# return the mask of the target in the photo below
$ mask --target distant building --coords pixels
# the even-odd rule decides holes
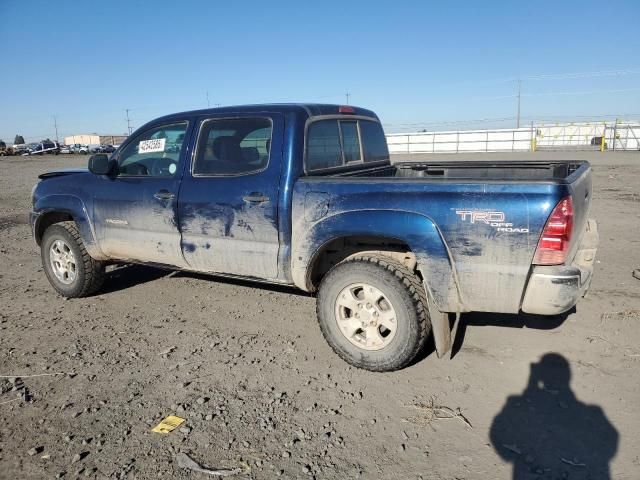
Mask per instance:
[[[76,134],[78,135],[64,136],[64,143],[67,145],[80,144],[89,145],[120,145],[128,137],[125,135],[109,135],[87,134]]]

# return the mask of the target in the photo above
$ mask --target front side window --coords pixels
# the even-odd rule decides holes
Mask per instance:
[[[272,126],[271,120],[267,118],[232,118],[230,119],[214,119],[203,122],[198,142],[197,152],[193,167],[193,175],[237,175],[255,172],[262,170],[268,165],[271,142]]]
[[[362,119],[353,120],[345,119],[328,119],[312,122],[308,128],[306,138],[306,171],[314,171],[366,162],[389,161],[389,155],[385,137],[382,127],[378,122]]]
[[[130,176],[141,176],[170,177],[176,174],[187,128],[187,122],[155,127],[148,130],[138,136],[131,142],[127,144],[122,152],[118,157],[119,168],[118,169],[119,175]]]

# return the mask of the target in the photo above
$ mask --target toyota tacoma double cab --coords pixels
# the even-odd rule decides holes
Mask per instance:
[[[588,218],[592,192],[590,163],[583,161],[453,161],[391,163],[382,125],[374,112],[352,106],[313,104],[274,104],[216,108],[174,114],[155,119],[134,132],[112,155],[92,155],[87,169],[70,169],[44,173],[34,188],[31,225],[46,274],[53,288],[64,297],[85,297],[100,290],[108,263],[137,263],[294,286],[317,295],[317,314],[321,332],[336,353],[351,365],[374,371],[389,371],[408,366],[433,334],[437,356],[444,356],[450,348],[458,314],[469,311],[554,315],[569,311],[590,286],[598,240],[596,222]]]

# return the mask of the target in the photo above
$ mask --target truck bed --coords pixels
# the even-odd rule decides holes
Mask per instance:
[[[562,199],[571,196],[573,203],[573,227],[575,232],[567,261],[572,261],[586,226],[591,194],[590,164],[586,161],[494,162],[472,161],[399,163],[337,173],[302,177],[296,182],[294,193],[294,218],[301,219],[293,227],[294,251],[302,251],[319,242],[324,230],[360,232],[369,234],[379,227],[384,232],[385,212],[404,213],[406,220],[391,228],[407,229],[407,235],[415,235],[418,239],[421,219],[432,223],[444,246],[447,258],[442,259],[452,266],[460,290],[461,302],[464,310],[518,313],[540,235],[551,211]],[[435,253],[426,251],[422,254],[426,260],[434,258]],[[354,216],[338,225],[339,219],[346,218],[352,212]],[[367,211],[381,212],[367,218]],[[337,223],[331,227],[324,226],[332,221]],[[442,304],[449,302],[443,297]]]
[[[414,178],[440,180],[445,179],[460,181],[530,182],[550,182],[564,184],[572,183],[590,164],[585,161],[499,161],[489,162],[485,161],[419,162],[405,162],[369,169],[360,169],[356,171],[345,171],[327,176],[364,177],[400,177],[404,179]]]

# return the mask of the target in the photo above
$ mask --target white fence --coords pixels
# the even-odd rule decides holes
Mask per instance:
[[[391,153],[437,153],[482,152],[557,150],[640,150],[640,122],[592,122],[553,124],[533,124],[527,127],[512,129],[472,130],[387,134],[387,142]]]
[[[637,123],[630,123],[622,124],[618,123],[614,124],[612,138],[615,138],[615,142],[611,142],[612,148],[616,150],[635,150],[640,151],[640,123],[636,122]],[[611,129],[610,125],[607,129],[607,134]]]
[[[478,130],[458,131],[424,132],[404,134],[387,134],[387,141],[390,153],[423,153],[427,152],[440,153],[475,152],[518,151],[530,151],[533,136],[531,128],[515,129]]]

